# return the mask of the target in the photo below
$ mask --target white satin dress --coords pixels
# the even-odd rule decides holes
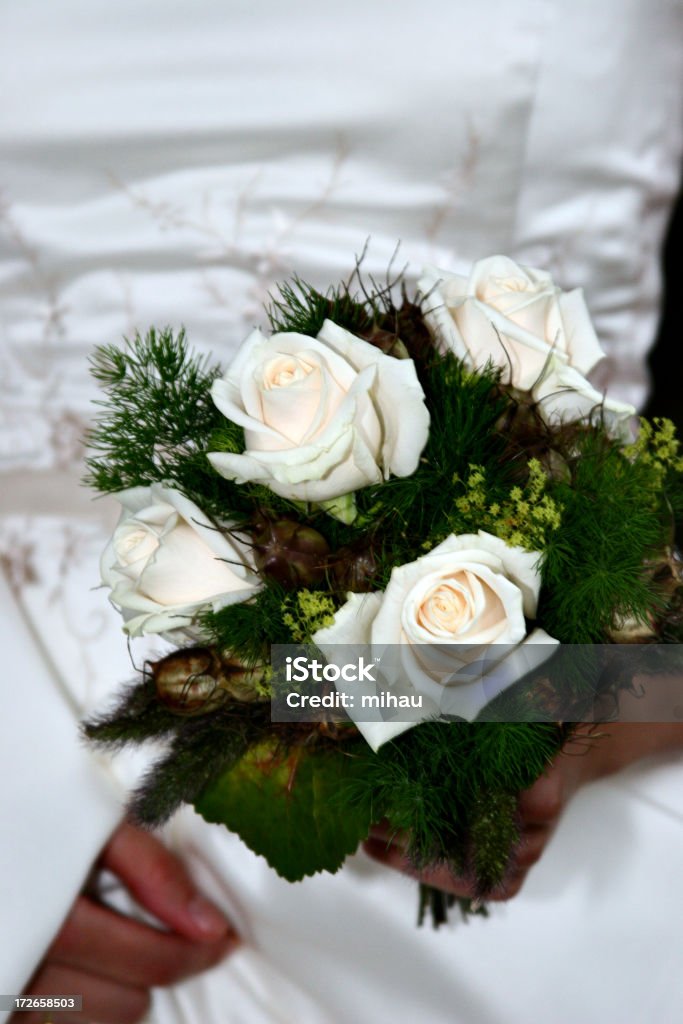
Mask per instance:
[[[0,277],[0,552],[7,582],[1,591],[0,641],[5,662],[0,775],[4,838],[0,848],[0,992],[20,992],[79,886],[137,771],[134,759],[96,760],[77,745],[74,722],[132,674],[120,625],[98,585],[98,557],[116,512],[111,501],[92,502],[78,485],[82,433],[95,393],[85,365],[93,346],[154,325],[186,326],[191,343],[226,362],[252,325],[266,322],[261,307],[275,283],[293,271],[321,286],[346,276],[368,238],[367,270],[383,276],[398,239],[413,281],[424,261],[463,270],[474,260],[498,252],[550,270],[564,288],[582,286],[608,358],[602,373],[613,397],[642,404],[647,385],[643,359],[654,335],[660,297],[659,254],[666,220],[678,183],[683,135],[683,7],[680,0],[489,0],[488,4],[302,0],[94,2],[90,0],[5,0],[0,9],[1,138]],[[235,838],[184,810],[166,835],[246,937],[242,950],[211,972],[156,997],[150,1020],[158,1024],[531,1024],[677,1024],[683,1017],[683,764],[672,759],[641,766],[580,791],[520,895],[485,919],[434,932],[415,929],[415,886],[358,853],[339,873],[289,886]]]

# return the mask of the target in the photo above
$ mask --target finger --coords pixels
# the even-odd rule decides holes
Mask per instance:
[[[76,969],[95,972],[117,983],[144,988],[170,985],[215,965],[235,946],[234,940],[224,937],[213,942],[197,942],[172,933],[164,932],[121,915],[84,897],[80,897],[48,953],[49,960]]]
[[[387,846],[386,841],[369,839],[363,845],[369,856],[394,870],[457,896],[470,897],[474,896],[474,890],[470,880],[457,878],[446,868],[440,867],[426,870],[418,871],[402,851],[393,845]]]
[[[502,883],[486,896],[486,902],[503,902],[511,899],[518,895],[524,884],[528,874],[527,869],[511,870]]]
[[[514,852],[510,870],[523,869],[527,870],[540,860],[553,830],[550,826],[528,826],[521,835],[519,843]]]
[[[554,766],[548,773],[541,776],[531,787],[520,794],[518,808],[523,824],[549,826],[555,822],[559,817],[565,802],[563,773]]]
[[[126,824],[120,827],[106,847],[101,860],[103,866],[119,877],[139,903],[172,929],[189,938],[197,940],[216,940],[234,932],[231,924],[222,912],[200,893],[181,861],[151,834]]]
[[[381,822],[370,827],[368,837],[378,842],[382,842],[386,845],[391,844],[398,848],[405,850],[407,846],[407,838],[405,834],[396,830],[386,822]]]
[[[513,872],[521,868],[527,869],[539,860],[552,831],[549,826],[529,825],[524,830],[512,856],[509,871]],[[404,861],[396,858],[395,862],[399,870],[404,870],[399,864],[406,864],[405,870],[414,871],[407,856],[407,841],[404,833],[396,833],[387,825],[378,825],[370,827],[366,849],[375,859],[384,860],[388,850],[403,855]],[[461,878],[462,885],[468,885],[467,879]]]
[[[370,838],[363,843],[364,850],[370,857],[395,870],[416,877],[417,873],[410,861],[400,847],[382,838]]]
[[[96,1021],[100,1024],[138,1024],[147,1013],[150,1003],[150,993],[144,989],[122,985],[92,973],[75,970],[70,967],[50,964],[43,968],[36,977],[27,995],[49,995],[53,993],[66,993],[83,996],[82,1012],[59,1011],[54,1017],[62,1024],[82,1024],[86,1021]],[[46,1024],[46,1011],[15,1014],[9,1024]]]
[[[572,796],[581,785],[597,775],[600,761],[595,756],[601,752],[598,744],[589,744],[584,732],[578,730],[576,736],[569,740],[562,752],[557,756],[544,774],[527,790],[520,795],[519,808],[523,823],[546,824],[555,822]]]
[[[371,840],[364,842],[364,848],[369,855],[386,866],[418,881],[460,898],[474,899],[479,895],[472,880],[454,875],[447,867],[442,866],[424,870],[417,870],[403,853],[392,846],[387,847],[386,842]],[[502,901],[510,899],[520,891],[525,880],[527,872],[524,866],[513,865],[502,883],[486,895],[486,901]]]

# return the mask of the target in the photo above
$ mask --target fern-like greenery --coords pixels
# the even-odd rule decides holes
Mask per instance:
[[[253,668],[270,661],[270,644],[292,644],[293,640],[289,627],[284,623],[287,612],[287,590],[275,583],[271,582],[250,602],[229,605],[216,612],[208,612],[201,617],[201,625],[216,646],[222,650],[229,651],[234,657],[248,668]]]
[[[492,369],[473,375],[453,356],[438,357],[434,353],[430,365],[422,368],[421,379],[431,417],[429,438],[415,473],[408,477],[392,479],[357,492],[358,519],[350,528],[336,522],[316,523],[316,528],[324,531],[333,548],[352,543],[364,532],[371,531],[376,541],[377,572],[375,577],[377,590],[385,588],[393,567],[414,560],[453,532],[463,532],[469,525],[455,505],[455,479],[466,473],[470,464],[477,462],[490,467],[491,486],[495,493],[509,481],[510,469],[503,460],[504,442],[495,432],[495,425],[506,404],[496,390],[498,373]]]
[[[295,275],[291,282],[284,282],[279,287],[279,295],[272,298],[267,313],[272,332],[294,332],[315,337],[319,332],[325,320],[329,319],[355,334],[362,335],[370,328],[378,313],[377,304],[351,294],[348,286],[343,284],[323,294]]]
[[[190,352],[184,331],[175,334],[168,328],[158,331],[152,327],[144,337],[138,335],[122,347],[111,345],[98,348],[92,360],[92,373],[106,396],[98,402],[100,413],[87,439],[91,454],[87,460],[88,471],[85,482],[101,493],[114,493],[127,488],[160,482],[171,483],[193,500],[210,516],[244,518],[252,511],[248,494],[214,472],[205,456],[213,441],[219,450],[241,451],[244,447],[242,431],[219,413],[211,398],[210,389],[220,370]]]
[[[661,610],[662,600],[651,574],[646,571],[646,563],[665,547],[671,530],[670,519],[656,498],[657,488],[651,467],[647,463],[627,461],[618,444],[598,433],[587,431],[577,439],[571,465],[572,483],[558,484],[555,489],[563,508],[561,529],[552,534],[547,545],[543,567],[543,589],[539,615],[548,631],[563,643],[588,644],[604,641],[617,616],[647,621],[648,614]]]
[[[367,753],[363,772],[359,774],[352,797],[364,799],[370,794],[375,806],[375,816],[385,816],[394,830],[409,835],[409,857],[418,869],[444,863],[457,873],[473,872],[483,890],[490,890],[502,881],[516,834],[516,794],[531,785],[556,755],[569,732],[553,723],[496,723],[436,722],[423,724],[382,747],[376,754]]]

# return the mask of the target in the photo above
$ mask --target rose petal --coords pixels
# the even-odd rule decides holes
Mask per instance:
[[[436,560],[434,570],[423,575],[415,587],[403,595],[401,622],[404,633],[414,644],[427,644],[435,642],[432,633],[417,623],[416,607],[421,601],[425,590],[444,579],[446,573],[467,572],[485,584],[489,589],[488,601],[493,596],[496,602],[493,609],[486,609],[492,614],[484,614],[480,606],[477,616],[459,633],[453,636],[451,643],[481,644],[500,643],[517,643],[525,636],[526,630],[522,605],[522,594],[519,587],[500,573],[493,572],[490,567],[475,559],[477,553],[469,551],[465,553],[454,553],[447,557]]]
[[[326,319],[318,336],[351,361],[360,372],[372,366],[382,369],[375,374],[373,389],[375,404],[381,411],[384,429],[384,439],[382,447],[382,459],[385,479],[392,473],[401,477],[411,475],[417,467],[420,456],[428,440],[430,418],[425,402],[425,397],[412,360],[400,360],[384,355],[379,349],[357,338],[331,321]]]
[[[610,399],[598,391],[574,368],[552,361],[542,380],[538,383],[533,392],[534,397],[539,403],[544,419],[549,423],[567,420],[572,421],[599,415],[603,416],[609,433],[627,443],[630,439],[630,430],[629,421],[637,413],[633,406]]]
[[[372,623],[382,603],[382,593],[359,594],[349,591],[346,602],[335,614],[333,624],[318,630],[311,640],[324,651],[334,645],[370,645]]]
[[[521,266],[509,257],[498,254],[476,261],[472,266],[467,283],[466,294],[484,299],[491,280],[500,279],[517,278],[526,283],[529,288],[533,288],[537,286],[553,286],[551,275],[545,271]]]
[[[570,365],[586,376],[605,355],[601,347],[589,315],[582,289],[578,288],[571,291],[560,294],[558,302],[566,334],[566,347]]]

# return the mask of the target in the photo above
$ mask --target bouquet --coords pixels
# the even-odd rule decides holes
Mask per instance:
[[[365,280],[358,261],[351,279],[322,293],[298,278],[281,286],[269,309],[270,333],[254,330],[224,368],[192,355],[183,332],[153,329],[122,346],[97,349],[92,370],[105,395],[91,436],[88,481],[99,492],[115,494],[123,510],[100,570],[129,637],[157,634],[172,650],[148,663],[112,708],[84,725],[90,741],[108,747],[162,740],[166,747],[130,799],[132,819],[151,827],[164,822],[183,802],[236,833],[287,880],[338,868],[379,819],[403,836],[416,869],[444,864],[475,879],[477,900],[461,908],[476,911],[503,880],[518,837],[517,795],[536,780],[582,722],[614,718],[623,689],[668,671],[682,633],[683,592],[674,535],[683,511],[683,462],[670,421],[643,422],[632,437],[633,409],[597,393],[585,378],[602,354],[580,290],[561,292],[548,274],[497,256],[476,262],[467,278],[428,266],[410,298],[402,274],[383,285]],[[422,887],[421,906],[440,924],[452,899]]]

